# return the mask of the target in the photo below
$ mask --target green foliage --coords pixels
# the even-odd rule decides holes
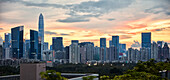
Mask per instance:
[[[84,80],[94,80],[92,79],[96,78],[96,76],[88,76],[86,77],[81,78]]]
[[[63,77],[62,77],[60,72],[57,72],[53,70],[48,70],[45,72],[41,72],[40,74],[42,79],[51,80],[67,80],[67,78]]]
[[[5,66],[0,66],[0,76],[11,75],[19,74],[20,70],[19,67]]]
[[[142,80],[166,80],[162,78],[161,77],[161,73],[160,75],[159,71],[166,70],[170,70],[170,63],[168,62],[161,62],[155,63],[157,62],[153,59],[150,60],[145,62],[139,61],[135,67],[131,70],[129,70],[126,72],[127,73],[122,75],[116,76],[115,75],[114,80],[130,80],[128,79],[135,80],[137,79]]]

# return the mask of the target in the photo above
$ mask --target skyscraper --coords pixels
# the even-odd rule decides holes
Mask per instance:
[[[169,58],[169,48],[167,43],[165,43],[163,49],[163,59],[165,59]]]
[[[38,32],[34,30],[30,30],[30,51],[29,58],[32,59],[37,59],[38,53]]]
[[[63,51],[63,38],[61,37],[53,37],[52,40],[52,49],[55,51]]]
[[[38,36],[39,40],[38,38],[39,42],[39,51],[40,49],[39,53],[41,55],[37,57],[40,59],[42,59],[42,55],[41,57],[43,51],[44,37],[44,21],[42,13],[41,13],[39,17],[39,20],[38,27],[39,25],[38,30],[39,28]]]
[[[10,44],[11,39],[11,35],[12,34],[8,33],[3,34],[5,35],[5,40],[3,48],[4,48],[3,57],[5,59],[9,59],[11,56],[10,52],[11,54],[11,42]]]
[[[158,59],[158,44],[155,43],[157,42],[153,42],[151,45],[151,58],[152,58],[156,60]]]
[[[74,63],[75,64],[80,63],[80,46],[76,43],[72,43],[69,47],[69,63]]]
[[[100,49],[101,47],[100,52],[100,59],[104,61],[106,61],[106,38],[100,38]]]
[[[17,26],[19,27],[12,28],[11,31],[11,41],[12,45],[11,43],[12,47],[12,57],[14,58],[18,58],[19,59],[23,57],[23,36],[24,30],[24,26]]]
[[[79,43],[79,40],[71,40],[71,43]]]
[[[112,36],[112,45],[115,45],[113,46],[117,48],[117,58],[116,59],[120,58],[119,57],[119,36]]]
[[[48,42],[44,42],[44,50],[48,50]]]
[[[146,50],[149,50],[148,57],[150,60],[151,56],[151,32],[144,32],[146,33],[142,33],[142,42],[141,40],[142,44],[142,48],[149,48]]]

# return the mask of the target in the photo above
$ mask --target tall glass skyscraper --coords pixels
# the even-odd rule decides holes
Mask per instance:
[[[4,48],[6,48],[10,47],[11,35],[10,33],[6,33],[4,34],[5,36],[5,44]]]
[[[38,31],[32,30],[30,30],[30,51],[29,58],[32,59],[37,59],[38,53]]]
[[[142,42],[141,40],[142,44],[142,48],[148,48],[146,49],[150,51],[147,51],[150,53],[146,54],[149,56],[147,56],[149,60],[151,57],[151,32],[144,32],[146,33],[142,33]]]
[[[116,59],[120,58],[119,57],[119,36],[112,36],[112,44],[115,48],[116,47],[117,51],[116,55],[117,53],[117,58]]]
[[[42,59],[42,55],[41,57],[43,51],[44,37],[44,21],[42,13],[41,13],[39,17],[39,23],[38,24],[39,28],[38,26],[39,30],[38,35],[39,40],[38,38],[39,42],[39,48],[40,52],[39,50],[40,57],[39,55],[38,59]]]
[[[142,33],[142,47],[149,48],[151,48],[151,32],[146,32],[148,33]]]
[[[106,38],[100,38],[100,59],[106,61]]]
[[[15,58],[19,59],[23,57],[23,36],[24,30],[24,26],[17,26],[19,27],[12,28],[11,31],[11,41],[12,45],[11,43],[12,47],[12,57]]]
[[[61,37],[53,37],[52,40],[52,50],[57,51],[63,51],[63,38]]]

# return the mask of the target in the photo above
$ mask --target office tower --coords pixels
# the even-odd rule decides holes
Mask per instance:
[[[100,38],[100,48],[101,48],[100,52],[101,50],[100,55],[101,57],[100,58],[104,61],[106,61],[106,38]]]
[[[141,54],[139,50],[137,49],[135,49],[136,58],[136,62],[137,61],[141,60]]]
[[[106,61],[110,61],[110,52],[111,54],[110,48],[106,48]]]
[[[69,60],[69,46],[67,46],[63,49],[65,50],[65,54],[64,59]]]
[[[133,61],[134,63],[136,55],[135,54],[135,50],[132,48],[128,48],[128,61]]]
[[[126,44],[119,44],[119,49],[120,53],[125,53],[126,51]]]
[[[100,47],[96,47],[98,46],[94,47],[94,51],[93,60],[99,61],[100,59]]]
[[[142,48],[145,48],[143,47],[150,49],[149,53],[148,54],[149,60],[151,57],[151,32],[145,32],[147,33],[142,33],[142,42],[141,40],[142,44]]]
[[[4,37],[5,40],[3,48],[4,48],[3,57],[5,59],[10,59],[11,53],[10,55],[11,51],[11,42],[10,44],[11,39],[11,35],[12,34],[8,33],[3,34],[5,35],[5,39]]]
[[[71,43],[77,43],[78,45],[79,41],[80,40],[71,40]]]
[[[158,58],[158,44],[155,43],[157,42],[153,42],[151,45],[151,58],[157,60]]]
[[[112,45],[110,48],[110,56],[109,57],[110,61],[114,61],[119,59],[118,58],[117,56],[118,56],[117,52],[117,48]]]
[[[37,59],[38,53],[38,32],[34,30],[30,30],[30,51],[29,58],[32,59]],[[40,54],[39,53],[39,55],[40,55]]]
[[[149,54],[150,50],[151,49],[147,48],[143,47],[145,48],[140,48],[141,56],[141,61],[145,61],[149,60]]]
[[[157,41],[158,47],[159,45],[162,49],[163,43],[163,41]]]
[[[29,57],[30,51],[30,40],[25,40],[25,56],[28,60]]]
[[[161,61],[163,58],[163,50],[162,52],[163,41],[157,41],[158,47],[158,61]]]
[[[19,27],[12,28],[11,31],[11,44],[12,42],[11,47],[12,45],[11,49],[12,47],[12,58],[16,58],[19,59],[23,57],[23,36],[24,30],[24,26],[17,26]]]
[[[109,47],[113,46],[112,45],[112,40],[109,40]]]
[[[52,46],[53,50],[57,52],[58,51],[63,51],[63,38],[61,37],[53,37],[52,40],[53,38],[52,42]]]
[[[112,45],[115,45],[113,46],[117,48],[117,58],[115,59],[119,59],[119,36],[112,36]]]
[[[39,46],[39,50],[38,59],[42,59],[42,55],[41,57],[43,51],[44,37],[44,21],[42,13],[41,13],[39,17],[39,20],[38,27],[39,25],[38,30],[38,34]]]
[[[76,43],[72,43],[69,47],[69,52],[70,50],[69,55],[69,63],[71,63],[75,64],[80,63],[80,48],[78,44]]]
[[[165,59],[169,58],[169,48],[167,43],[165,43],[163,49],[163,59]]]
[[[0,47],[0,61],[3,57],[3,48],[1,44]]]
[[[48,50],[48,42],[44,42],[44,50]]]
[[[90,61],[93,60],[94,50],[94,43],[90,42],[81,42],[83,43],[79,43],[80,49],[81,61],[82,63],[86,63],[86,61]]]

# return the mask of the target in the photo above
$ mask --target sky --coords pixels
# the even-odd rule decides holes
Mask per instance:
[[[141,32],[152,32],[152,41],[158,41],[158,40],[170,43],[170,5],[170,0],[0,0],[0,41],[4,40],[4,33],[10,33],[12,28],[17,26],[24,25],[24,39],[29,39],[30,28],[38,31],[38,18],[41,12],[44,16],[45,38],[45,42],[47,42],[51,45],[52,41],[52,37],[63,37],[64,46],[67,46],[71,44],[71,40],[78,40],[81,42],[89,41],[94,42],[95,46],[100,46],[100,38],[107,38],[107,46],[109,46],[109,40],[111,40],[112,36],[116,35],[120,35],[120,43],[124,43],[127,44],[127,48],[135,46],[139,47],[141,42]]]

